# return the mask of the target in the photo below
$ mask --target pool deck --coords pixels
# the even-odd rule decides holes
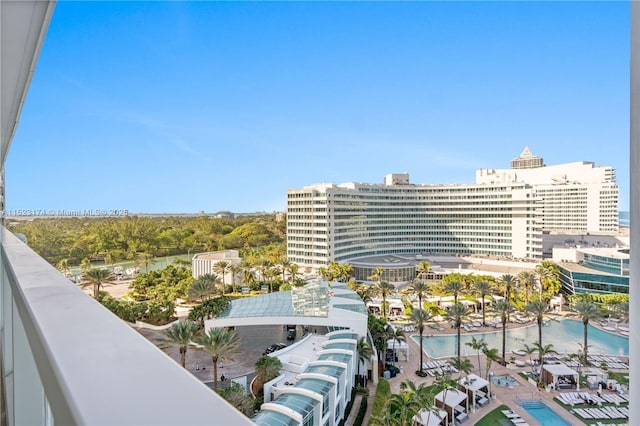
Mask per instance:
[[[488,405],[468,413],[469,417],[465,424],[473,425],[487,414],[499,406],[504,404],[518,414],[530,425],[541,425],[526,410],[518,405],[518,401],[525,400],[541,400],[550,408],[571,425],[585,425],[580,419],[574,416],[553,400],[562,392],[539,390],[517,374],[521,372],[530,371],[531,366],[517,367],[512,365],[504,366],[494,362],[491,371],[496,375],[511,375],[520,384],[511,388],[492,385],[492,391],[495,395]],[[420,348],[418,343],[407,337],[418,332],[406,332],[405,336],[409,342],[409,361],[400,361],[395,364],[402,369],[396,377],[389,380],[392,392],[397,394],[400,390],[400,384],[407,380],[413,381],[416,385],[422,384],[431,385],[435,379],[429,376],[424,378],[418,376],[414,373],[419,368],[420,356]],[[447,328],[442,331],[425,328],[425,335],[450,334],[454,330]],[[474,365],[473,373],[478,374],[478,356],[474,354],[466,356]],[[482,369],[482,376],[486,377],[486,363],[484,355],[480,355],[480,362]],[[508,323],[507,329],[518,328],[532,324]],[[477,332],[496,331],[492,326],[478,328]],[[517,359],[526,360],[529,356],[519,356],[508,353],[507,358],[513,356]],[[434,361],[425,354],[423,358],[423,362]],[[375,387],[370,387],[371,399],[375,392]],[[458,378],[459,373],[455,373],[452,378]],[[367,424],[368,416],[367,416],[363,424]]]

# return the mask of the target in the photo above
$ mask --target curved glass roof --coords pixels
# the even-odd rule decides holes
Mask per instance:
[[[318,379],[314,378],[305,378],[297,381],[296,387],[310,390],[324,396],[324,395],[328,394],[334,385],[334,384],[325,380]]]
[[[363,303],[357,304],[336,304],[338,303],[334,304],[334,308],[347,310],[366,315],[367,313],[365,306]]]
[[[356,347],[356,345],[352,343],[342,342],[336,342],[332,343],[329,343],[323,347],[325,348],[323,349],[343,349],[353,351],[355,351]]]
[[[345,333],[341,333],[330,336],[329,335],[329,340],[346,339],[358,340],[358,336],[356,333],[346,332]]]
[[[350,355],[338,353],[332,353],[328,354],[323,354],[318,357],[319,360],[326,360],[340,362],[346,363],[348,364],[351,360],[352,356]]]
[[[259,412],[251,419],[255,424],[263,426],[294,426],[299,424],[296,420],[282,413],[276,411],[268,410],[263,410]]]
[[[321,403],[320,402],[308,396],[304,395],[289,393],[284,393],[272,402],[274,403],[282,405],[291,409],[302,415],[303,419],[305,419],[309,413],[313,411],[314,407]]]
[[[306,372],[311,373],[324,374],[335,378],[339,378],[343,375],[344,368],[336,366],[330,365],[313,365],[315,366],[310,366]]]

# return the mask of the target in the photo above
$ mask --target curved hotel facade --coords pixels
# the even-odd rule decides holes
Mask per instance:
[[[330,183],[313,185],[300,189],[289,190],[287,194],[287,251],[289,260],[305,266],[319,267],[331,261],[344,262],[370,256],[395,254],[452,255],[485,255],[521,258],[541,258],[542,234],[536,208],[537,201],[531,187],[524,183],[444,185],[410,185],[408,174],[393,174],[385,177],[384,184],[349,183],[338,185]]]

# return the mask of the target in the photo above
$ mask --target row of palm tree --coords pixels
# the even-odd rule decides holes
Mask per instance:
[[[195,322],[186,320],[173,323],[170,328],[163,332],[165,345],[174,346],[178,346],[180,354],[180,364],[184,369],[186,361],[186,355],[188,347],[192,342],[201,345],[201,349],[210,354],[212,358],[213,368],[213,387],[217,392],[217,374],[219,361],[234,361],[232,357],[236,354],[240,344],[240,339],[235,330],[223,328],[210,328],[205,331],[200,331],[199,325]]]

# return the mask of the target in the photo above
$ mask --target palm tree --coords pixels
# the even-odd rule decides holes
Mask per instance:
[[[583,346],[585,366],[589,365],[588,364],[588,327],[590,320],[596,320],[602,317],[602,312],[600,308],[593,302],[585,299],[581,300],[578,300],[575,305],[575,309],[577,313],[581,318],[583,323],[583,333],[584,341]]]
[[[68,271],[69,273],[68,259],[62,259],[56,264],[56,268],[65,275],[66,278]]]
[[[423,335],[425,323],[431,319],[431,315],[425,310],[421,308],[412,310],[411,319],[415,322],[419,332],[420,344],[420,367],[416,374],[421,377],[425,377],[426,375],[423,370]]]
[[[483,326],[486,326],[485,315],[485,295],[489,294],[492,290],[492,286],[488,282],[484,281],[477,281],[475,284],[475,289],[477,293],[481,295],[482,301],[482,322]]]
[[[445,292],[449,293],[454,295],[454,304],[458,304],[458,297],[459,293],[461,293],[464,288],[464,284],[460,281],[456,280],[450,280],[452,281],[447,281],[444,287]]]
[[[184,369],[185,367],[186,353],[189,344],[194,338],[199,328],[198,324],[188,320],[186,321],[179,321],[172,324],[171,327],[163,331],[164,339],[163,339],[166,344],[179,347],[180,359],[180,363]]]
[[[192,284],[188,291],[188,297],[193,300],[200,298],[202,304],[206,300],[210,299],[211,295],[215,292],[216,280],[218,279],[214,275],[208,274],[204,274],[195,280]]]
[[[454,322],[454,325],[457,330],[457,357],[460,358],[461,354],[461,334],[460,330],[463,319],[468,315],[467,309],[464,305],[460,303],[456,303],[450,307],[446,314],[448,319]]]
[[[93,285],[93,296],[96,300],[99,296],[100,288],[111,276],[111,272],[107,269],[100,268],[102,269],[94,268],[96,269],[91,269],[84,273],[83,278],[87,280],[81,284],[82,289],[89,285]]]
[[[471,342],[467,342],[466,345],[477,351],[478,367],[478,376],[482,377],[481,373],[480,352],[484,350],[487,346],[487,343],[482,339],[477,340],[474,335],[472,338]]]
[[[204,333],[197,336],[195,342],[203,346],[203,350],[207,352],[212,356],[213,368],[213,389],[217,393],[217,369],[219,360],[229,361],[233,361],[232,356],[236,354],[240,344],[240,339],[235,330],[220,328],[211,328]]]
[[[293,284],[297,278],[299,267],[296,263],[291,263],[288,268],[289,275],[290,281]]]
[[[414,281],[410,288],[410,292],[418,296],[419,302],[419,307],[420,309],[424,309],[422,302],[423,295],[427,294],[428,289],[428,285],[423,281]]]
[[[524,349],[523,349],[528,356],[529,354],[529,358],[531,366],[531,371],[533,374],[533,369],[534,363],[531,355],[537,351],[538,350],[536,346],[535,345],[529,346],[528,344],[524,344]]]
[[[500,283],[501,283],[504,290],[504,294],[503,295],[507,302],[510,302],[511,291],[512,291],[516,283],[516,279],[513,275],[507,274],[503,274],[499,279]]]
[[[535,273],[539,281],[539,300],[542,300],[543,292],[546,286],[546,283],[554,278],[554,275],[551,270],[545,267],[545,266],[541,264],[536,266]]]
[[[416,269],[417,275],[424,283],[431,269],[431,263],[427,261],[422,261],[417,265]]]
[[[538,377],[538,383],[541,383],[542,379],[542,374],[544,362],[544,357],[549,354],[557,354],[557,351],[554,350],[552,344],[542,345],[538,343],[534,343],[534,348],[538,351],[540,358],[540,373]]]
[[[547,310],[547,304],[542,301],[534,301],[530,303],[525,307],[526,311],[535,315],[538,328],[538,346],[542,348],[542,330],[544,314]],[[542,357],[542,354],[539,355]]]
[[[376,267],[370,278],[371,279],[378,282],[379,284],[382,280],[382,277],[384,273],[384,268],[382,267]]]
[[[145,265],[145,272],[148,273],[148,269],[150,265],[152,265],[156,263],[156,261],[153,255],[148,253],[136,253],[135,256],[136,260],[141,263]]]
[[[498,313],[500,316],[502,324],[502,360],[503,365],[506,365],[506,334],[507,322],[509,314],[513,309],[512,305],[505,299],[497,301],[494,306],[494,311]]]
[[[91,261],[87,258],[83,258],[80,264],[80,268],[83,273],[85,273],[92,269]]]
[[[525,304],[529,304],[529,289],[532,288],[536,280],[536,276],[534,272],[530,271],[523,271],[518,274],[516,280],[520,286],[524,287],[525,291]]]
[[[386,305],[386,297],[396,288],[387,281],[379,281],[374,287],[374,292],[382,297],[383,301],[382,305],[382,309],[383,317],[387,318]]]
[[[364,364],[366,366],[371,359],[373,353],[373,349],[366,340],[366,337],[361,337],[358,341],[357,345],[358,357],[359,357],[358,361],[357,374],[358,380],[360,380],[360,363]]]
[[[238,264],[233,264],[229,266],[229,270],[231,274],[232,284],[232,293],[236,293],[235,284],[236,278],[239,273],[242,269],[242,267]]]
[[[219,274],[222,278],[222,295],[226,294],[225,293],[225,277],[226,273],[231,265],[229,262],[225,261],[218,261],[213,267],[213,271]]]
[[[467,358],[453,358],[450,362],[453,367],[460,372],[458,379],[460,379],[463,372],[466,376],[470,374],[474,367],[472,362]]]
[[[113,271],[115,262],[116,262],[116,258],[113,252],[112,251],[108,251],[105,255],[104,260],[106,264],[110,264],[111,266],[112,271]]]
[[[395,346],[396,342],[400,343],[405,342],[405,338],[403,330],[400,328],[396,328],[394,332],[391,337],[393,341],[392,348],[393,355],[393,359],[392,364],[395,364]]]
[[[482,351],[485,356],[486,360],[486,377],[488,380],[489,376],[489,372],[491,368],[493,360],[494,361],[499,361],[500,359],[499,355],[498,350],[497,348],[490,348],[486,346],[484,347]]]

